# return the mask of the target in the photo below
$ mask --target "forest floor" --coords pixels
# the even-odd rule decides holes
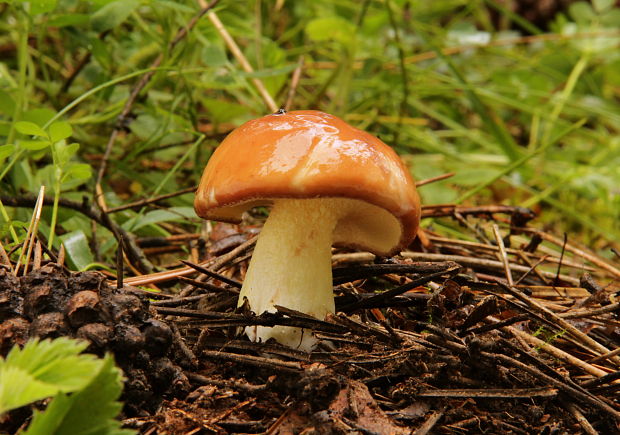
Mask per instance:
[[[442,237],[427,227],[410,249],[391,259],[377,258],[367,253],[336,250],[332,256],[337,314],[320,321],[289,310],[258,316],[236,310],[238,292],[255,239],[256,228],[216,224],[208,240],[195,244],[203,262],[189,264],[175,275],[118,279],[95,272],[73,273],[57,262],[45,262],[35,256],[26,275],[15,276],[9,263],[0,268],[0,349],[5,356],[11,346],[33,337],[73,336],[90,340],[89,351],[100,355],[111,350],[125,375],[123,425],[144,434],[260,433],[287,434],[523,433],[617,433],[620,427],[619,379],[620,305],[618,298],[620,271],[608,260],[551,233],[528,226],[533,217],[527,210],[501,206],[474,207],[428,206],[423,215],[452,218],[463,224],[475,242]],[[312,354],[269,343],[252,343],[241,333],[246,325],[291,325],[312,329],[321,342]],[[188,240],[138,240],[150,256],[174,251]],[[27,421],[32,410],[21,408],[4,419],[0,430],[14,432]]]

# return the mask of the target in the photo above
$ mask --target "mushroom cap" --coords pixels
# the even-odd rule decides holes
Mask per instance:
[[[195,197],[194,206],[197,214],[204,219],[239,223],[244,212],[253,207],[267,205],[280,198],[346,198],[357,201],[341,219],[334,231],[334,244],[366,249],[379,255],[389,255],[405,247],[415,238],[420,218],[420,203],[414,182],[407,168],[393,149],[374,136],[349,125],[338,117],[318,111],[307,110],[273,114],[249,121],[232,131],[213,153],[204,171]]]

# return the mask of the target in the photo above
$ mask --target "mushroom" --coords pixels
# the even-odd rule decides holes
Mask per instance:
[[[271,211],[259,235],[239,297],[239,307],[247,299],[250,309],[257,314],[277,311],[276,306],[286,307],[322,320],[335,310],[332,279],[331,247],[335,245],[366,250],[382,256],[392,255],[405,247],[415,238],[420,218],[420,204],[414,183],[408,170],[393,149],[374,136],[347,124],[337,117],[318,111],[279,112],[247,122],[231,132],[213,153],[203,173],[196,195],[194,205],[197,214],[205,219],[238,223],[245,211],[257,206],[271,206]],[[265,341],[271,337],[282,344],[308,351],[318,342],[311,332],[294,327],[282,326],[269,327],[255,326],[246,328],[246,334],[254,341]]]

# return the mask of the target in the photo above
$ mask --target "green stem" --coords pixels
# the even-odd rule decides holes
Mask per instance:
[[[28,50],[29,17],[24,13],[17,13],[21,18],[18,25],[18,91],[16,97],[16,104],[12,116],[12,120],[6,142],[11,145],[14,141],[16,132],[15,127],[15,123],[21,119],[25,99],[27,80]],[[20,242],[7,211],[0,200],[0,213],[5,221],[8,223],[10,235],[15,243]],[[0,180],[2,180],[6,174],[22,154],[20,150],[5,167],[0,175]]]
[[[50,249],[54,246],[53,245],[55,234],[55,228],[57,221],[57,217],[59,205],[60,191],[61,189],[62,171],[55,146],[57,144],[51,144],[50,148],[51,148],[55,174],[54,187],[54,201],[52,211],[52,215],[50,225],[50,231],[48,241],[48,245]]]
[[[9,227],[9,231],[14,242],[14,243],[18,243],[19,239],[15,230],[12,224],[12,221],[9,216],[7,211],[2,202],[1,200],[0,203],[0,213],[5,221],[7,222]]]
[[[57,180],[54,186],[54,201],[52,210],[52,214],[50,226],[50,232],[48,242],[48,247],[52,248],[54,240],[55,232],[55,228],[57,221],[57,217],[59,205],[61,183]]]
[[[549,140],[554,127],[559,116],[563,110],[579,79],[579,78],[587,67],[589,60],[589,56],[585,54],[580,57],[580,58],[571,71],[567,80],[566,84],[559,97],[550,114],[540,146],[545,147]]]
[[[6,143],[10,144],[14,142],[16,132],[15,127],[15,123],[21,119],[25,99],[27,80],[28,50],[29,18],[26,13],[18,13],[18,15],[23,18],[19,20],[18,29],[18,91],[16,97],[16,102],[12,117],[12,121]]]
[[[9,162],[4,168],[0,174],[0,181],[5,177],[8,172],[12,167],[21,157],[24,152],[24,150],[23,149],[19,149],[19,151],[13,155],[13,156]]]

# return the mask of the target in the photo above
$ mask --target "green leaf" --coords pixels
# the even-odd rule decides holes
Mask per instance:
[[[248,73],[243,73],[239,76],[244,76],[248,78],[261,78],[274,77],[284,75],[289,73],[294,70],[298,66],[295,64],[289,65],[277,68],[272,68],[255,71]]]
[[[585,2],[578,2],[570,5],[569,8],[569,12],[571,16],[576,23],[585,24],[589,23],[595,19],[595,13],[590,4]]]
[[[59,27],[57,28],[72,26],[78,26],[87,24],[90,20],[90,14],[82,14],[70,13],[56,16],[51,19],[46,24],[51,27]]]
[[[90,249],[89,243],[85,233],[81,230],[76,230],[61,236],[61,239],[69,259],[78,270],[83,270],[94,261],[94,257]]]
[[[615,2],[615,0],[592,0],[592,4],[597,13],[601,13],[605,12],[609,10],[614,6]]]
[[[168,221],[180,220],[184,220],[195,217],[195,213],[192,207],[172,207],[166,210],[157,210],[146,213],[144,216],[138,216],[131,219],[123,224],[123,228],[131,228],[133,231],[148,225],[156,224]]]
[[[56,142],[54,145],[58,161],[57,164],[63,167],[67,164],[70,159],[76,154],[79,148],[79,143],[74,143],[67,145],[62,142]]]
[[[91,25],[94,30],[98,32],[103,32],[111,29],[123,23],[135,9],[139,6],[140,2],[135,0],[118,0],[107,4],[99,9],[91,17]]]
[[[66,167],[61,181],[64,183],[71,181],[84,180],[89,179],[92,175],[92,168],[90,165],[82,163],[71,163]]]
[[[29,121],[34,123],[39,126],[43,126],[49,121],[56,115],[56,111],[48,108],[36,108],[24,112],[21,119],[24,121]]]
[[[331,40],[339,42],[346,46],[349,46],[353,44],[355,40],[356,30],[353,23],[338,16],[327,17],[315,18],[309,22],[305,30],[310,39],[317,41],[329,41]]]
[[[12,116],[14,112],[15,108],[15,102],[9,94],[4,91],[0,90],[0,113]]]
[[[56,6],[58,0],[32,0],[28,2],[30,6],[29,13],[30,15],[34,15],[51,12]]]
[[[481,167],[479,166],[474,168],[463,168],[459,169],[455,176],[451,180],[453,184],[466,187],[474,186],[487,180],[492,177],[496,176],[499,172],[499,170],[495,168]]]
[[[41,341],[35,340],[28,342],[23,349],[14,346],[7,356],[6,360],[0,360],[0,414],[7,411],[56,394],[60,392],[74,392],[85,387],[100,369],[102,362],[91,355],[78,355],[86,348],[89,343],[64,338],[60,338],[52,341],[48,340]]]
[[[225,122],[230,121],[247,113],[247,107],[243,105],[226,101],[221,99],[204,98],[201,101],[204,106],[212,117],[217,122]]]
[[[53,123],[49,128],[49,137],[52,142],[58,142],[71,136],[72,134],[72,129],[71,125],[67,122],[63,121],[59,121]]]
[[[46,398],[57,394],[59,390],[56,386],[38,381],[28,372],[18,367],[10,366],[0,369],[0,414],[5,412],[28,404],[34,401]]]
[[[92,54],[97,61],[102,67],[106,69],[111,67],[112,63],[112,58],[111,54],[109,50],[109,46],[102,40],[97,37],[92,37],[89,41],[91,48]]]
[[[32,122],[26,121],[19,121],[15,123],[15,128],[20,134],[35,136],[48,138],[47,133],[40,127],[36,124]]]
[[[133,430],[121,429],[121,423],[113,418],[121,411],[122,404],[117,401],[122,391],[122,376],[120,370],[114,366],[113,358],[108,354],[103,361],[100,369],[95,372],[95,376],[89,384],[82,390],[71,395],[61,394],[54,398],[44,412],[35,412],[34,416],[29,428],[25,431],[23,435],[59,435],[63,434],[72,435],[125,435],[134,434]]]
[[[609,11],[600,17],[601,25],[609,27],[620,27],[620,8],[616,8]],[[616,38],[610,38],[613,39],[618,40],[617,36]]]
[[[44,149],[50,146],[52,144],[48,141],[36,140],[19,140],[18,145],[21,148],[27,150],[36,151]]]
[[[11,155],[12,155],[15,150],[15,145],[11,144],[7,144],[3,145],[0,145],[0,163],[2,163],[5,159]]]

